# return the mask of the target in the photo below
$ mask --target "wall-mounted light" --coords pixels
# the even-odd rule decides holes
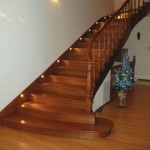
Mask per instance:
[[[21,120],[20,123],[22,124],[26,124],[26,121],[25,120]]]
[[[57,62],[58,63],[61,61],[58,59]]]
[[[24,96],[24,94],[20,94],[20,97],[23,98]]]
[[[20,106],[24,108],[26,106],[23,104]]]
[[[80,38],[80,42],[82,39],[83,38]]]
[[[90,32],[91,30],[92,29],[87,30]]]
[[[58,0],[51,0],[52,2],[57,3],[60,1]]]
[[[121,16],[116,17],[119,19],[121,19]]]
[[[69,48],[71,52],[72,49],[73,48]]]
[[[95,23],[98,24],[98,22]]]
[[[140,40],[141,34],[139,31],[137,34],[137,39]]]
[[[41,78],[44,78],[46,76],[42,75],[41,74]]]

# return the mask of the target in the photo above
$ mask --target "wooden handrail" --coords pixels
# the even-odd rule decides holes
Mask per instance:
[[[133,19],[135,15],[147,1],[143,0],[126,0],[123,4],[120,9],[119,9],[113,14],[111,16],[106,22],[102,24],[95,35],[92,38],[89,42],[88,47],[87,56],[88,62],[88,66],[87,85],[87,100],[89,105],[89,110],[92,110],[91,105],[92,107],[92,101],[94,96],[94,92],[95,86],[96,81],[100,79],[99,74],[100,76],[101,68],[108,66],[106,65],[111,63],[111,59],[112,57],[116,58],[116,49],[118,49],[118,45],[123,38],[127,35],[127,33],[131,32],[131,24]],[[110,31],[111,24],[114,28],[114,31]],[[118,25],[114,27],[113,23],[118,23]],[[98,53],[98,55],[95,54],[95,48]],[[101,41],[103,41],[103,44],[101,44]],[[148,0],[149,3],[150,0]],[[98,64],[97,66],[95,65]]]
[[[106,22],[103,26],[99,28],[99,30],[92,39],[89,47],[89,52],[91,50],[92,46],[92,44],[96,38],[106,27],[119,13],[120,15],[120,11],[126,6],[126,4],[130,1],[129,0],[125,1],[121,8],[114,13],[111,18],[107,21]]]

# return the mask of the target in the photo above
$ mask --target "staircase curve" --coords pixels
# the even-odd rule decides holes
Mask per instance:
[[[43,134],[54,136],[84,138],[102,138],[107,136],[110,134],[113,127],[113,122],[107,118],[96,117],[94,112],[92,112],[92,104],[95,95],[117,57],[129,36],[132,29],[139,21],[147,15],[150,9],[150,0],[126,0],[120,9],[113,14],[104,17],[100,19],[89,28],[72,46],[67,49],[65,53],[58,58],[46,71],[19,95],[16,98],[16,99],[3,110],[0,115],[0,124],[6,126],[21,130]]]

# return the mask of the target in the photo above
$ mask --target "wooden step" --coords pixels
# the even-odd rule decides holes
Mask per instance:
[[[31,102],[27,102],[25,103],[24,103],[20,106],[17,107],[17,112],[20,113],[26,114],[30,116],[45,119],[59,121],[67,122],[78,123],[91,124],[95,124],[95,117],[93,113],[92,112],[88,112],[80,109],[74,108],[69,108],[65,106],[61,106],[53,105],[54,106],[38,103]]]
[[[31,100],[36,103],[46,104],[51,106],[55,105],[56,106],[64,106],[70,108],[76,108],[80,109],[85,110],[85,97],[81,97],[77,96],[68,95],[56,93],[52,93],[34,92],[36,93],[32,93],[30,96],[30,100]]]
[[[87,69],[76,68],[70,67],[57,67],[55,70],[55,74],[58,75],[63,75],[72,76],[87,77]]]
[[[88,48],[88,44],[89,43],[80,41],[76,43],[76,47],[79,48]]]
[[[87,55],[87,50],[89,49],[85,48],[73,48],[70,54],[74,54],[83,55]]]
[[[87,61],[87,52],[88,52],[88,49],[85,48],[73,48],[72,52],[69,55],[82,55],[78,57],[81,57],[83,59],[83,61]],[[103,51],[104,49],[100,50],[97,48],[94,49],[94,53],[95,53],[95,55],[98,55],[99,54],[99,51]],[[68,56],[70,60],[71,58],[70,56]],[[101,42],[103,45],[104,41]],[[96,41],[97,45],[98,43],[97,43],[98,41]],[[82,60],[81,61],[82,61]]]
[[[102,43],[94,43],[93,47],[94,49],[98,49],[98,48],[102,50],[108,49],[112,48],[115,49],[117,45],[114,41],[114,43],[104,43],[100,42]]]
[[[53,92],[56,93],[65,94],[69,95],[78,96],[85,97],[86,95],[86,87],[81,85],[65,84],[58,83],[48,82],[44,82],[46,83],[39,84],[40,89],[43,91],[53,93]]]
[[[2,125],[4,125],[12,128],[30,132],[48,135],[53,136],[65,137],[74,138],[82,138],[86,139],[101,138],[107,137],[111,132],[113,125],[112,121],[109,120],[104,118],[96,118],[96,122],[95,125],[76,123],[71,123],[56,121],[49,120],[45,119],[41,119],[22,114],[16,113],[17,114],[13,114],[4,118],[2,118]]]
[[[78,77],[73,76],[69,76],[55,75],[48,75],[47,79],[48,77],[48,81],[50,81],[56,83],[61,83],[70,84],[81,85],[86,86],[86,78],[79,77],[77,76]]]
[[[87,55],[82,55],[74,54],[70,54],[68,57],[69,60],[82,61],[87,61],[88,60]],[[100,50],[100,60],[104,61],[103,60],[103,58],[105,55],[105,49],[101,49],[103,50]],[[95,55],[95,61],[99,60],[98,59],[98,55]]]
[[[67,60],[63,60],[62,63],[63,66],[67,67],[71,67],[75,68],[76,66],[76,68],[87,69],[88,67],[88,61],[81,61]]]
[[[87,31],[84,36],[87,37],[92,37],[99,31],[96,29],[91,29]]]

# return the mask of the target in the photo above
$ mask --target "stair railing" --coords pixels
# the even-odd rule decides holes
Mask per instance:
[[[95,84],[100,78],[100,72],[104,71],[105,68],[110,61],[112,57],[116,54],[116,50],[119,44],[124,37],[128,31],[131,31],[131,22],[134,16],[141,8],[146,2],[150,2],[150,0],[126,0],[120,9],[118,10],[112,15],[110,17],[105,23],[103,22],[100,23],[101,25],[97,33],[91,40],[89,44],[87,56],[88,56],[88,66],[87,85],[87,104],[86,108],[88,111],[92,111],[92,102],[94,95]],[[114,28],[113,29],[113,30],[110,29]]]

